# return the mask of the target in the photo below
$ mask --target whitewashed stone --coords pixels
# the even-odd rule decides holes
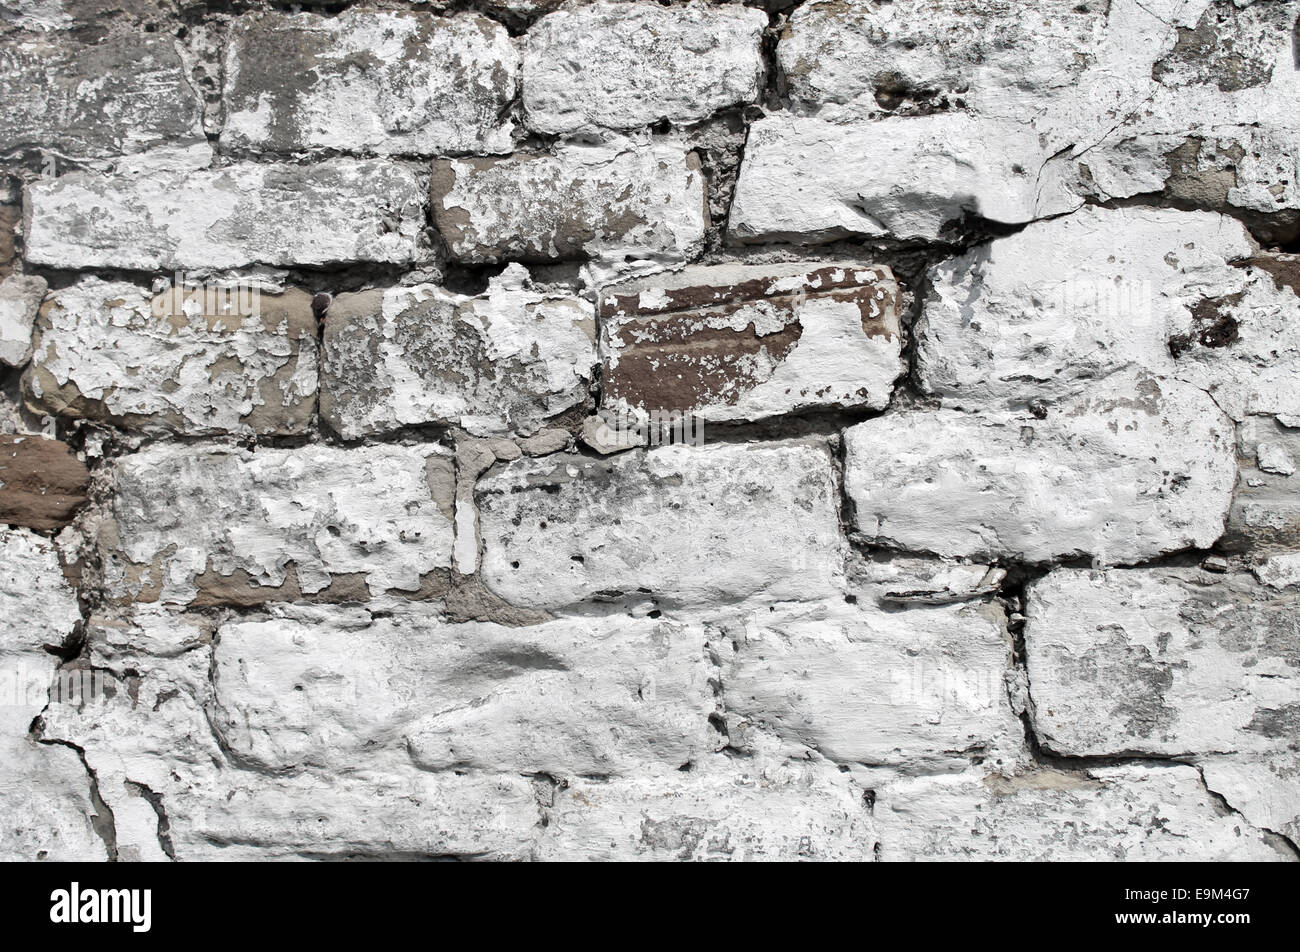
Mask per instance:
[[[995,222],[1016,223],[1070,211],[1087,202],[1134,198],[1238,215],[1266,242],[1288,242],[1300,234],[1295,102],[1300,83],[1293,58],[1294,12],[1287,3],[1170,2],[1036,3],[1031,13],[1013,3],[828,1],[803,4],[793,15],[776,49],[796,117],[761,121],[752,129],[732,223],[740,240],[815,240],[853,234],[935,238],[940,223],[968,210]]]
[[[325,352],[321,415],[343,438],[352,439],[413,424],[435,423],[456,426],[478,435],[536,432],[547,420],[588,401],[596,363],[594,314],[591,304],[579,298],[531,290],[524,267],[513,264],[479,296],[460,295],[429,284],[339,295],[329,306],[324,338]]]
[[[564,455],[510,463],[480,480],[476,492],[484,547],[481,574],[489,588],[515,605],[559,607],[595,597],[651,595],[669,604],[719,604],[745,599],[821,598],[835,592],[843,575],[843,550],[830,457],[823,445],[792,442],[761,445],[674,446],[626,453],[603,460]]]
[[[435,160],[432,175],[432,216],[453,258],[473,263],[511,259],[530,261],[601,258],[621,267],[625,260],[680,263],[701,254],[707,217],[704,179],[697,157],[677,144],[662,141],[650,145],[616,142],[598,145],[575,143],[557,147],[553,154],[518,153],[503,159],[486,158]]]
[[[701,4],[667,7],[651,3],[594,2],[548,14],[530,28],[523,46],[524,109],[529,128],[545,133],[567,135],[596,128],[619,129],[647,126],[663,118],[681,124],[703,119],[720,110],[757,100],[763,75],[761,38],[768,19],[761,11],[741,6],[718,7]]]
[[[50,415],[91,419],[144,430],[164,430],[190,435],[234,434],[294,435],[308,428],[315,405],[318,371],[316,327],[309,294],[296,288],[273,294],[247,286],[170,288],[155,296],[133,283],[86,278],[52,294],[37,323],[33,363],[23,380],[29,404]]]
[[[107,588],[115,598],[178,605],[230,602],[241,604],[304,598],[360,600],[394,589],[417,595],[450,566],[453,538],[451,510],[455,482],[450,452],[435,445],[409,446],[381,445],[349,449],[313,445],[295,449],[221,450],[159,445],[121,459],[115,465],[111,518],[99,537]]]
[[[1258,566],[1253,569],[1253,573],[1260,582],[1276,589],[1285,589],[1293,587],[1300,587],[1300,552],[1268,557]]]
[[[485,623],[447,624],[425,608],[382,619],[343,609],[325,616],[230,623],[219,628],[214,657],[214,728],[226,748],[242,762],[275,771],[304,766],[337,771],[371,769],[396,771],[408,763],[429,772],[479,770],[559,776],[669,773],[722,747],[725,741],[710,725],[717,671],[706,654],[703,628],[647,619],[566,619],[520,629]]]
[[[820,242],[849,237],[886,237],[935,241],[970,214],[1005,224],[1025,223],[1055,208],[1039,210],[1035,173],[1045,155],[1035,135],[1015,123],[976,120],[962,113],[943,113],[914,118],[894,117],[844,127],[821,119],[775,114],[751,124],[729,219],[729,237],[742,242],[800,241]]]
[[[1188,765],[1100,767],[1071,774],[1045,768],[1009,777],[970,773],[908,779],[879,790],[874,811],[884,861],[987,861],[1052,862],[1287,861],[1291,854],[1240,816],[1226,813],[1204,786],[1196,769]]]
[[[1294,460],[1288,452],[1285,445],[1277,442],[1262,442],[1257,445],[1257,464],[1260,470],[1284,476],[1291,476],[1296,470],[1296,465]]]
[[[76,751],[66,746],[40,743],[30,730],[33,721],[46,706],[59,661],[44,646],[60,646],[71,637],[81,617],[75,593],[64,579],[56,549],[50,542],[24,529],[0,529],[0,753],[5,767],[0,773],[0,813],[6,818],[0,828],[0,861],[101,861],[107,858],[105,842],[96,834],[93,821],[96,811],[91,799],[91,780]]]
[[[46,156],[56,169],[65,156],[96,157],[138,152],[166,144],[204,141],[200,103],[171,36],[116,31],[87,44],[67,36],[17,35],[0,41],[0,101],[6,105],[0,116],[0,141],[5,151],[29,150]]]
[[[1140,569],[1099,572],[1060,568],[1028,587],[1025,635],[1033,724],[1042,745],[1058,753],[1072,755],[1262,753],[1296,745],[1300,716],[1300,622],[1293,601],[1271,596],[1244,576],[1225,578],[1211,585],[1186,570]]]
[[[573,780],[557,792],[537,854],[542,860],[781,861],[871,861],[877,841],[861,790],[827,764],[793,762],[781,765],[741,761],[726,761],[674,777],[643,777],[611,781]]]
[[[1002,606],[976,603],[888,611],[860,598],[855,604],[810,605],[749,615],[731,636],[731,651],[722,649],[726,721],[731,747],[743,747],[742,740],[755,730],[777,737],[789,757],[804,757],[810,749],[839,764],[900,767],[909,770],[960,768],[975,758],[989,760],[1016,756],[1023,746],[1023,728],[1009,704],[1006,680],[1011,668],[1011,643]]]
[[[878,410],[888,405],[895,380],[907,369],[901,358],[900,292],[889,269],[875,266],[805,262],[779,266],[741,265],[693,266],[666,276],[645,278],[603,289],[600,298],[603,369],[603,408],[620,413],[682,412],[705,421],[762,419],[800,410],[828,407],[867,407]]]
[[[443,155],[465,152],[509,152],[513,125],[505,115],[519,88],[519,57],[504,26],[475,14],[444,18],[421,13],[348,10],[337,16],[265,12],[244,16],[235,22],[226,54],[223,98],[226,120],[220,137],[223,147],[291,152],[313,149],[382,154]]]
[[[966,0],[897,0],[884,4],[853,0],[813,0],[794,9],[777,45],[777,57],[795,109],[854,119],[962,108],[977,112],[1002,111],[1025,118],[1063,94],[1072,93],[1100,45],[1106,18],[1106,4],[1059,0],[1037,0],[1031,8],[1005,0],[977,3]]]
[[[1023,406],[1033,400],[1055,401],[1093,386],[1096,380],[1123,368],[1136,365],[1156,374],[1173,375],[1179,367],[1168,342],[1178,336],[1189,338],[1205,301],[1240,292],[1250,282],[1246,272],[1230,263],[1248,257],[1253,249],[1242,225],[1216,214],[1133,208],[1109,209],[1087,208],[1062,218],[1032,224],[1020,232],[934,266],[928,275],[933,288],[916,328],[918,382],[925,391],[959,402],[971,401]]]
[[[1226,800],[1230,806],[1254,825],[1286,837],[1294,844],[1300,837],[1300,765],[1300,755],[1290,752],[1256,759],[1246,759],[1238,757],[1211,757],[1198,762],[1206,787]]]
[[[32,356],[32,325],[45,294],[47,285],[43,278],[33,276],[11,275],[0,281],[0,361],[12,367],[22,367]]]
[[[1139,561],[1187,547],[1207,547],[1222,535],[1236,477],[1232,423],[1201,390],[1138,373],[1112,375],[1088,394],[1067,400],[1040,419],[1031,412],[903,411],[867,421],[846,430],[845,490],[855,506],[857,528],[870,543],[948,556],[1000,555],[1034,561],[1087,555],[1107,564]]]
[[[1152,195],[1180,206],[1230,212],[1244,219],[1265,242],[1291,241],[1300,233],[1300,191],[1296,177],[1300,123],[1291,105],[1300,93],[1300,76],[1294,64],[1294,4],[1258,3],[1247,6],[1199,1],[1172,8],[1142,47],[1132,47],[1126,66],[1134,110],[1110,114],[1118,121],[1098,126],[1095,134],[1074,139],[1071,149],[1057,153],[1041,172],[1045,189],[1060,188],[1091,200],[1111,200]],[[1102,73],[1099,67],[1083,77],[1081,98],[1086,102],[1090,77]],[[1108,39],[1117,46],[1116,12],[1113,8]]]
[[[114,268],[149,270],[238,268],[258,264],[277,266],[321,266],[361,262],[404,264],[415,260],[424,211],[422,178],[413,167],[384,160],[331,159],[312,165],[239,163],[217,169],[177,169],[169,158],[144,157],[132,167],[112,173],[77,172],[32,184],[27,191],[26,260],[57,268]]]
[[[46,734],[81,746],[99,779],[100,792],[116,816],[137,816],[137,822],[117,826],[119,853],[149,860],[173,854],[178,860],[287,859],[433,859],[445,857],[524,859],[530,854],[540,815],[532,782],[518,775],[422,771],[410,765],[337,772],[300,768],[276,772],[261,770],[219,742],[206,713],[215,704],[211,634],[194,618],[155,610],[124,620],[97,616],[90,625],[91,651],[119,682],[117,692],[96,705],[55,704],[46,716]],[[150,792],[167,823],[165,840],[155,823],[131,810],[142,789]],[[97,648],[105,629],[114,631],[112,651]]]
[[[1270,418],[1262,416],[1248,416],[1238,427],[1237,451],[1240,472],[1223,544],[1226,551],[1248,553],[1256,558],[1300,552],[1300,497],[1296,476],[1272,472],[1259,465],[1259,447],[1270,444],[1292,459],[1300,459],[1300,430],[1281,421],[1294,424],[1300,421],[1287,415]],[[1270,453],[1266,450],[1264,460],[1268,461]]]

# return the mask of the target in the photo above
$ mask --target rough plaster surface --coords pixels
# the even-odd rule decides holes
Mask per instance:
[[[0,860],[1287,860],[1300,860],[1300,6],[1298,0],[771,0],[492,0],[463,4],[16,0],[0,10]]]

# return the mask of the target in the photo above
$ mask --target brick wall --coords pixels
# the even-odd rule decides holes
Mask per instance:
[[[233,858],[1294,860],[1300,857],[1300,7],[1296,0],[909,0],[340,2],[16,0],[0,15],[0,753],[0,858],[192,860]]]

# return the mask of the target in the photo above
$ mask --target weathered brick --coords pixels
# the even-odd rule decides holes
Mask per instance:
[[[1063,402],[1040,417],[1033,412],[903,411],[860,423],[846,431],[846,491],[856,507],[856,524],[866,540],[877,544],[954,556],[998,555],[1036,561],[1088,555],[1108,564],[1137,561],[1188,547],[1208,547],[1222,535],[1236,477],[1232,423],[1202,390],[1138,372],[1112,375],[1088,393]]]
[[[319,617],[234,622],[220,627],[215,651],[213,725],[226,748],[245,763],[274,771],[302,765],[336,770],[389,769],[408,763],[428,772],[480,770],[560,776],[669,773],[720,748],[726,741],[708,723],[717,705],[712,685],[717,673],[706,653],[703,628],[642,618],[568,619],[520,629],[485,623],[447,624],[422,607],[375,619],[347,608]]]
[[[149,156],[131,167],[130,174],[79,172],[36,182],[28,188],[25,257],[29,262],[60,268],[117,268],[147,270],[238,268],[258,264],[277,266],[320,266],[362,262],[405,264],[415,260],[424,213],[423,178],[413,167],[384,160],[331,159],[311,165],[237,163],[220,169],[177,169]]]
[[[1034,726],[1042,743],[1055,752],[1072,755],[1262,753],[1294,746],[1300,721],[1300,623],[1292,600],[1273,596],[1246,576],[1224,576],[1213,583],[1189,569],[1121,569],[1099,572],[1059,568],[1030,586],[1027,593],[1026,653]]]
[[[886,610],[859,598],[855,603],[836,606],[813,605],[754,614],[730,636],[732,651],[723,650],[723,681],[729,746],[743,749],[755,731],[776,736],[787,756],[803,757],[811,750],[837,763],[943,769],[970,762],[1018,756],[1023,747],[1023,728],[1009,704],[1006,681],[1011,669],[1011,642],[1002,608],[994,604],[943,605]]]
[[[226,56],[223,97],[226,119],[220,139],[223,147],[288,152],[324,148],[359,153],[426,155],[510,151],[512,124],[505,116],[518,88],[519,57],[504,27],[481,16],[436,17],[421,13],[349,10],[339,15],[261,13],[244,16],[235,23]]]
[[[623,129],[646,126],[662,119],[681,124],[703,119],[720,110],[758,100],[762,77],[761,38],[768,18],[760,11],[738,5],[725,7],[698,5],[668,7],[650,3],[593,2],[548,14],[530,28],[524,44],[523,85],[526,122],[531,129],[550,134],[569,134],[594,128]]]
[[[597,860],[792,861],[870,861],[877,841],[861,790],[828,765],[796,762],[782,765],[728,760],[725,764],[676,776],[648,777],[609,781],[575,779],[558,792],[538,848],[538,858],[553,861]]]
[[[553,154],[518,153],[507,158],[450,159],[434,161],[432,179],[432,217],[454,258],[475,263],[511,259],[539,261],[609,257],[621,262],[625,257],[680,262],[702,252],[706,217],[704,179],[696,156],[675,145],[657,144],[648,146],[572,144],[558,147]]]
[[[1208,792],[1195,768],[1183,765],[1092,768],[1069,773],[1043,768],[1010,777],[970,773],[916,778],[887,785],[878,792],[874,814],[882,847],[879,859],[886,861],[968,861],[1069,862],[1102,860],[1140,862],[1199,861],[1286,861],[1292,854],[1241,817],[1225,813],[1217,799]]]
[[[30,359],[32,352],[32,325],[46,290],[47,284],[42,278],[33,276],[11,275],[0,280],[0,362],[13,367],[21,367]]]
[[[350,439],[416,424],[456,425],[476,434],[535,433],[546,420],[588,401],[596,364],[593,307],[583,299],[530,290],[522,266],[512,265],[479,296],[465,296],[428,284],[339,295],[331,302],[325,328],[321,415],[337,433]]]
[[[49,154],[57,163],[63,156],[109,156],[137,152],[162,145],[204,142],[201,102],[190,83],[172,37],[159,34],[114,32],[94,43],[82,43],[63,35],[17,35],[0,40],[0,101],[6,105],[0,113],[0,139],[8,150],[31,150]]]
[[[627,453],[603,460],[567,455],[512,462],[480,480],[477,489],[483,544],[482,576],[491,589],[512,603],[537,607],[559,607],[597,596],[653,597],[680,604],[720,604],[753,597],[766,599],[826,597],[836,590],[843,573],[843,554],[831,461],[825,447],[809,443],[780,443],[759,446],[717,445],[698,448],[679,446]]]
[[[668,276],[647,278],[604,289],[601,294],[604,407],[619,410],[684,412],[709,420],[758,419],[815,407],[885,407],[895,380],[902,373],[899,292],[890,270],[879,266],[805,264],[691,267]]]
[[[43,436],[0,434],[0,522],[42,530],[54,530],[67,525],[87,498],[86,492],[89,479],[87,468],[66,444]]]
[[[451,561],[454,480],[450,452],[436,446],[377,446],[343,449],[314,445],[297,449],[221,450],[162,445],[125,457],[115,464],[111,519],[99,538],[108,591],[115,598],[177,605],[222,603],[249,604],[285,600],[358,601],[393,590],[420,598],[436,591]]]
[[[23,381],[31,405],[52,415],[96,420],[148,431],[169,431],[189,435],[295,435],[307,429],[314,408],[317,385],[316,325],[309,294],[296,288],[273,294],[247,286],[196,286],[173,288],[154,296],[134,284],[87,279],[52,294],[37,322],[34,359]]]

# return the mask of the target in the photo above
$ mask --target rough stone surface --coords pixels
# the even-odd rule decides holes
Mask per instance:
[[[778,43],[777,54],[794,116],[770,119],[752,129],[750,150],[760,147],[759,161],[742,173],[743,237],[785,236],[814,241],[828,233],[933,236],[935,220],[951,220],[956,210],[1009,224],[1074,210],[1086,202],[1145,198],[1161,204],[1235,214],[1268,241],[1290,241],[1300,234],[1293,103],[1300,80],[1294,66],[1294,4],[1197,1],[1153,4],[1133,0],[1093,3],[1041,0],[1030,11],[1011,3],[821,0],[797,8]],[[800,162],[801,143],[812,159],[841,149],[850,162]]]
[[[137,152],[166,144],[204,142],[200,103],[171,36],[127,33],[112,34],[97,42],[84,43],[38,34],[0,40],[0,121],[0,152],[36,151],[51,156],[56,166],[66,156],[107,156]]]
[[[681,262],[702,252],[706,220],[704,180],[696,156],[669,142],[642,146],[620,141],[599,145],[573,144],[557,148],[554,154],[517,153],[509,158],[454,159],[434,161],[432,177],[432,217],[453,257],[473,263],[511,259],[529,261],[599,258]]]
[[[182,169],[147,155],[128,170],[111,173],[77,172],[31,185],[27,192],[26,260],[58,268],[115,268],[145,270],[237,268],[258,264],[276,266],[321,266],[355,262],[410,263],[415,258],[424,209],[422,178],[413,167],[384,160],[333,159],[310,165],[237,163],[220,169]]]
[[[871,118],[968,108],[973,112],[1042,108],[1074,90],[1102,39],[1107,5],[1066,0],[1039,0],[1030,14],[1010,2],[973,3],[968,0],[895,0],[887,5],[854,0],[812,0],[793,11],[777,45],[777,57],[795,108],[845,118]]]
[[[0,522],[42,530],[58,529],[70,522],[78,508],[86,502],[89,475],[86,467],[65,443],[39,435],[27,434],[0,434]]]
[[[1261,465],[1260,446],[1269,447],[1263,459],[1282,454],[1293,460],[1300,459],[1300,429],[1282,424],[1281,418],[1294,425],[1300,421],[1290,416],[1283,418],[1247,417],[1238,428],[1237,453],[1240,472],[1226,531],[1222,543],[1225,550],[1262,556],[1279,555],[1300,550],[1300,479]]]
[[[0,774],[0,809],[6,820],[0,827],[0,859],[7,861],[94,861],[108,859],[105,844],[95,831],[96,810],[91,801],[91,780],[76,751],[66,746],[43,744],[28,729],[45,707],[58,659],[44,650],[44,645],[62,646],[81,619],[74,591],[63,579],[55,546],[25,530],[0,529],[0,670],[5,696],[0,707],[0,748],[6,768]]]
[[[697,860],[1231,861],[1300,860],[1300,178],[1300,0],[302,0],[10,0],[0,5],[0,826],[0,858],[134,861]]]
[[[1232,423],[1201,390],[1138,373],[1115,375],[1088,394],[1067,400],[1040,417],[1032,412],[903,411],[861,423],[846,431],[846,492],[856,508],[856,525],[865,538],[876,544],[953,556],[1006,556],[1034,562],[1087,555],[1108,564],[1134,562],[1188,547],[1208,547],[1222,535],[1236,477]]]
[[[106,583],[116,598],[176,605],[223,603],[245,604],[294,599],[359,600],[393,590],[420,597],[450,565],[453,536],[451,510],[454,485],[450,453],[435,446],[409,447],[383,445],[347,450],[314,445],[295,450],[194,450],[163,445],[123,458],[115,468],[111,519],[99,533]]]
[[[46,282],[41,277],[9,276],[0,281],[0,362],[13,367],[22,367],[32,356],[32,326],[47,287]]]
[[[717,705],[709,682],[717,677],[705,649],[703,628],[647,619],[562,620],[520,629],[481,623],[450,625],[412,611],[382,619],[346,609],[337,618],[236,622],[219,628],[214,656],[214,727],[225,748],[242,762],[259,768],[392,769],[407,763],[426,771],[498,770],[508,774],[617,775],[672,771],[724,745],[708,720]]]
[[[1050,403],[1093,387],[1097,379],[1130,366],[1186,380],[1206,390],[1236,421],[1255,413],[1300,416],[1300,395],[1293,383],[1300,370],[1300,297],[1284,283],[1289,263],[1272,256],[1254,256],[1250,239],[1242,225],[1219,214],[1136,208],[1088,209],[1025,229],[937,266],[928,275],[934,288],[916,328],[918,379],[924,389],[949,401],[1025,405],[1034,400]]]
[[[860,599],[854,604],[755,613],[731,638],[731,652],[723,651],[723,678],[728,734],[733,748],[754,731],[776,736],[798,757],[812,750],[838,763],[952,770],[972,761],[1015,755],[1023,743],[1023,730],[1009,704],[1006,681],[1011,665],[1011,642],[1002,608],[988,603],[918,607],[889,611]]]
[[[1238,815],[1226,813],[1206,789],[1196,769],[1187,765],[1101,767],[1067,773],[1044,768],[1015,776],[965,774],[919,778],[890,785],[878,793],[874,814],[882,846],[882,861],[955,860],[1162,862],[1196,860],[1223,861],[1284,861],[1290,857],[1283,847]]]
[[[511,122],[504,117],[518,89],[518,55],[504,27],[481,16],[442,18],[421,14],[350,9],[339,15],[261,13],[245,16],[235,26],[226,57],[223,97],[226,119],[220,142],[227,148],[293,152],[306,149],[334,149],[358,153],[444,155],[468,152],[505,152],[511,149]]]
[[[303,765],[280,772],[262,770],[225,745],[208,713],[217,711],[214,653],[220,650],[220,635],[195,618],[148,612],[126,618],[95,616],[88,627],[88,651],[117,687],[109,698],[93,709],[54,703],[45,717],[45,735],[79,745],[99,779],[99,791],[117,819],[118,853],[162,860],[168,852],[183,860],[292,859],[434,859],[446,857],[517,859],[528,857],[540,817],[533,783],[520,775],[421,771],[408,762],[340,772]],[[167,842],[160,842],[157,816],[132,810],[142,789],[151,793],[163,807],[168,821]],[[327,628],[333,616],[299,608],[293,616]]]
[[[607,288],[601,294],[604,407],[625,412],[676,411],[709,420],[757,419],[817,407],[867,407],[879,410],[888,404],[894,382],[903,372],[898,288],[888,268],[855,265],[829,266],[808,263],[777,267],[728,265],[689,268],[665,277],[652,277]]]
[[[98,420],[132,428],[196,435],[230,434],[292,435],[304,432],[314,411],[318,370],[316,328],[309,294],[296,289],[274,294],[254,288],[175,287],[154,296],[134,284],[90,279],[53,293],[36,324],[35,355],[24,382],[29,401],[38,411],[60,416]]]
[[[539,858],[547,860],[774,861],[871,861],[875,844],[873,828],[860,791],[829,767],[795,762],[782,766],[748,765],[689,774],[684,778],[652,777],[604,782],[577,779],[558,792],[549,815],[548,834],[540,845]]]
[[[1034,726],[1042,744],[1057,752],[1077,756],[1143,754],[1163,756],[1224,753],[1258,754],[1295,747],[1300,741],[1300,622],[1294,598],[1271,596],[1245,577],[1227,577],[1212,584],[1179,570],[1123,569],[1100,572],[1059,568],[1028,588],[1025,639]]]
[[[1004,224],[1024,223],[1056,208],[1039,208],[1034,172],[1040,148],[1037,138],[1013,123],[978,122],[960,113],[941,113],[923,117],[890,117],[868,124],[841,126],[819,118],[775,114],[752,124],[730,215],[730,236],[740,242],[802,241],[821,242],[848,237],[884,237],[935,241],[970,214]]]
[[[1293,751],[1249,760],[1238,757],[1206,758],[1199,765],[1207,788],[1221,796],[1250,823],[1284,837],[1294,844],[1300,833],[1300,786],[1296,781],[1300,774],[1300,758]]]
[[[769,446],[719,445],[696,448],[678,446],[621,454],[605,461],[567,455],[510,463],[479,481],[477,495],[483,542],[482,573],[487,586],[513,604],[556,608],[595,595],[653,597],[669,604],[723,603],[752,597],[770,599],[829,595],[844,571],[830,455],[823,446],[799,442]]]
[[[330,304],[324,338],[325,351],[321,415],[343,438],[351,439],[415,424],[433,423],[458,426],[479,435],[513,432],[534,435],[544,422],[587,401],[596,361],[593,308],[583,299],[530,290],[525,269],[514,264],[480,296],[468,297],[429,284],[340,295]]]
[[[551,13],[531,27],[524,45],[523,74],[524,106],[529,128],[547,134],[571,134],[596,128],[623,129],[646,126],[663,119],[682,124],[702,119],[721,109],[756,101],[762,80],[761,37],[767,21],[762,12],[747,7],[694,4],[679,8],[649,3],[595,2]]]

